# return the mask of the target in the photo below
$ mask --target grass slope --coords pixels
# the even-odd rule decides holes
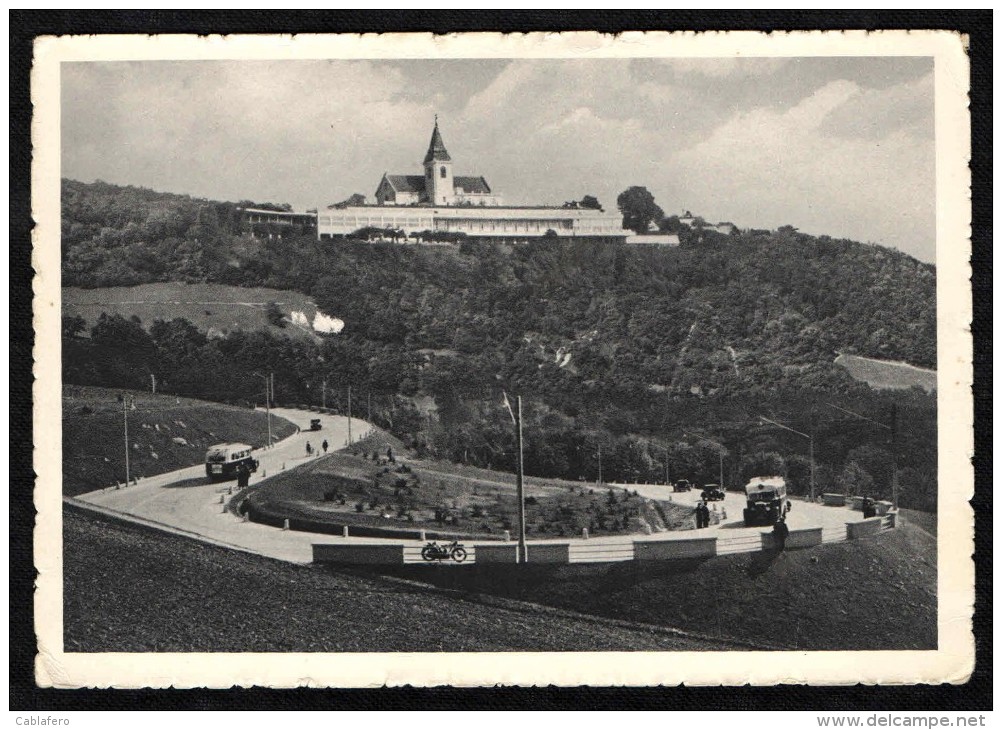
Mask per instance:
[[[517,525],[517,494],[514,475],[440,461],[413,459],[398,441],[378,431],[346,452],[336,452],[273,477],[250,495],[251,505],[272,517],[308,520],[338,525],[346,525],[402,530],[423,529],[443,534],[497,538]],[[668,503],[657,503],[619,489],[600,488],[593,484],[550,479],[526,479],[526,533],[531,537],[550,538],[580,535],[584,527],[593,535],[636,534],[667,529],[689,529],[692,509]],[[394,449],[394,463],[387,463],[387,445]]]
[[[449,651],[691,650],[727,648],[716,642],[685,638],[659,630],[500,600],[467,599],[435,589],[372,576],[358,576],[285,563],[215,547],[66,509],[64,513],[64,637],[66,652],[166,652],[296,651],[300,652]]]
[[[311,333],[287,322],[283,329],[269,323],[265,313],[265,304],[274,301],[288,320],[292,310],[301,311],[311,320],[318,309],[310,298],[297,292],[263,288],[248,288],[208,283],[188,284],[172,282],[166,282],[126,287],[115,287],[88,289],[69,287],[62,289],[62,315],[79,315],[92,327],[102,312],[110,314],[116,313],[127,317],[138,316],[147,328],[157,319],[185,318],[205,332],[211,328],[223,332],[238,330],[270,330],[273,334],[286,333],[292,336],[313,337]]]
[[[840,354],[835,360],[835,364],[844,367],[854,379],[865,382],[875,389],[905,389],[917,386],[928,392],[936,391],[937,384],[937,374],[935,370],[921,368],[902,362],[882,360],[854,355]]]
[[[209,444],[238,440],[256,447],[267,443],[267,419],[265,414],[243,408],[190,399],[136,392],[129,392],[136,400],[136,410],[129,410],[130,473],[134,476],[150,476],[202,463]],[[73,496],[124,481],[124,425],[120,390],[68,385],[63,388],[62,454],[63,464],[63,495]],[[272,417],[272,437],[279,440],[293,433],[296,426],[284,419]]]
[[[937,624],[935,540],[926,532],[908,525],[873,538],[774,555],[762,553],[716,557],[705,561],[642,564],[633,562],[607,565],[527,566],[520,569],[484,566],[474,571],[456,570],[400,569],[394,572],[457,590],[501,596],[603,616],[618,618],[783,648],[844,650],[931,649],[937,646]]]

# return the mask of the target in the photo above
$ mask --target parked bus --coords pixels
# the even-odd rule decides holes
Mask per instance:
[[[259,462],[252,457],[252,447],[242,443],[223,443],[209,447],[205,459],[206,475],[213,480],[234,479],[241,465],[246,465],[251,473],[256,472]]]

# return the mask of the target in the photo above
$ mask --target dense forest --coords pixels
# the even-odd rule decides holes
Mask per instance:
[[[935,398],[918,392],[877,393],[832,364],[838,351],[935,367],[935,268],[891,249],[799,233],[794,228],[723,235],[712,231],[687,232],[678,248],[546,240],[512,247],[469,241],[446,247],[319,241],[310,235],[252,239],[240,234],[238,204],[204,201],[135,188],[63,181],[63,285],[101,287],[161,281],[204,281],[295,290],[310,295],[324,312],[346,321],[345,331],[314,344],[256,332],[235,332],[213,340],[184,321],[142,323],[106,316],[88,332],[81,322],[64,321],[64,375],[68,382],[143,387],[151,373],[175,392],[227,401],[253,401],[262,384],[253,372],[275,370],[278,397],[288,403],[318,403],[325,378],[337,394],[350,384],[374,406],[373,418],[414,444],[441,457],[510,469],[513,452],[500,392],[522,394],[526,401],[527,469],[542,476],[596,478],[600,445],[605,479],[651,479],[665,474],[716,482],[722,447],[727,482],[764,469],[786,473],[798,489],[805,487],[806,444],[798,436],[762,425],[760,414],[815,435],[819,484],[886,492],[891,449],[898,455],[914,506],[929,507],[935,500]],[[832,408],[832,403],[887,424],[896,408],[899,427],[892,446],[884,430]]]

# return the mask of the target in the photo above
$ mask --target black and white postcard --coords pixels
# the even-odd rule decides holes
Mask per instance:
[[[973,669],[973,453],[968,66],[962,35],[934,32],[709,33],[49,37],[37,40],[32,76],[35,309],[36,682],[43,687],[107,687],[845,684],[964,682]]]

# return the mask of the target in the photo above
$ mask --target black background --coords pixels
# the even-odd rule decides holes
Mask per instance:
[[[328,709],[454,709],[841,710],[984,710],[992,708],[991,553],[991,492],[992,374],[991,370],[992,48],[992,11],[549,11],[342,11],[318,11],[10,11],[10,395],[10,710],[264,709],[273,710]],[[826,29],[950,29],[970,35],[972,128],[975,415],[976,605],[975,618],[977,666],[971,681],[962,686],[709,688],[550,688],[321,690],[298,689],[162,690],[45,690],[35,687],[33,663],[36,647],[33,622],[32,499],[31,351],[33,338],[31,319],[30,213],[31,113],[29,82],[32,40],[39,35],[153,33],[233,33],[526,31],[595,30],[612,33],[630,30],[740,30],[768,31]]]

